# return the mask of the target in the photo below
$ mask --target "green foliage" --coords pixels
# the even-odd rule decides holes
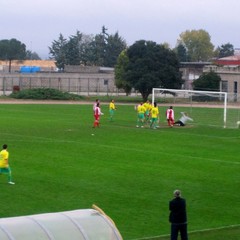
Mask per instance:
[[[66,65],[80,65],[81,61],[81,54],[82,52],[81,45],[83,37],[83,34],[78,31],[77,31],[75,36],[71,36],[69,39],[69,40],[66,45]]]
[[[0,40],[0,59],[3,60],[9,60],[9,72],[11,72],[11,61],[14,60],[24,60],[26,56],[26,48],[25,44],[22,43],[16,39],[9,39],[11,40],[3,39],[5,40]]]
[[[193,62],[196,61],[209,61],[213,56],[214,45],[211,42],[211,38],[209,34],[209,33],[204,30],[200,29],[201,30],[192,30],[190,31],[188,30],[180,34],[180,38],[179,42],[183,45],[184,45],[187,51],[188,60]]]
[[[93,61],[91,65],[104,66],[105,53],[106,45],[106,39],[107,35],[106,34],[105,29],[103,26],[102,33],[95,35],[92,42],[90,43],[92,52],[91,53],[92,57],[91,55]]]
[[[60,69],[64,69],[64,65],[79,65],[81,64],[91,66],[99,66],[114,67],[117,61],[118,56],[126,47],[126,42],[120,37],[118,33],[111,35],[107,34],[107,30],[103,25],[101,33],[94,36],[81,33],[77,30],[76,34],[71,36],[68,40],[64,38],[62,34],[60,34],[59,40],[52,41],[52,47],[49,47],[50,53],[56,61],[56,66]]]
[[[114,67],[116,65],[118,56],[123,50],[127,48],[127,46],[125,40],[121,37],[120,37],[118,32],[117,32],[114,34],[108,35],[107,39],[106,40],[107,42],[105,51],[104,66],[110,67]]]
[[[28,60],[41,60],[41,59],[37,53],[35,52],[33,52],[29,50],[26,51],[26,55],[25,59]]]
[[[0,59],[5,60],[24,60],[26,55],[26,48],[25,44],[22,43],[16,39],[12,39],[8,40],[0,40]]]
[[[55,89],[47,88],[36,88],[34,89],[30,89],[22,90],[18,92],[13,92],[10,96],[10,97],[18,99],[28,99],[47,100],[51,99],[52,100],[77,100],[81,99],[81,97],[77,95],[64,92]]]
[[[180,62],[187,62],[188,60],[187,54],[187,50],[186,49],[182,43],[180,43],[180,45],[179,43],[175,49],[174,49]]]
[[[219,91],[220,87],[220,84],[221,78],[218,74],[213,71],[211,71],[207,73],[204,73],[197,79],[193,82],[193,88],[194,90],[211,91]]]
[[[234,55],[234,46],[232,44],[228,43],[226,44],[224,44],[217,48],[216,53],[217,51],[218,55],[217,57],[220,58],[226,57]]]
[[[54,40],[51,47],[49,47],[50,54],[56,61],[55,65],[56,63],[57,68],[62,69],[64,69],[64,65],[66,64],[66,49],[67,41],[61,33],[58,40]]]
[[[0,175],[1,191],[1,201],[6,203],[1,210],[1,217],[7,217],[90,208],[93,203],[97,204],[113,219],[125,240],[138,239],[170,239],[159,236],[169,235],[168,210],[168,202],[172,197],[173,189],[180,188],[187,201],[190,239],[196,240],[200,239],[215,240],[229,239],[234,240],[239,238],[239,227],[220,230],[206,231],[210,229],[239,224],[239,202],[237,196],[239,190],[240,174],[239,157],[237,153],[239,148],[239,130],[216,128],[205,126],[200,126],[181,128],[166,128],[165,112],[166,106],[160,106],[161,128],[157,130],[135,128],[136,114],[132,105],[118,105],[113,122],[108,121],[108,105],[102,104],[102,111],[106,114],[101,117],[101,128],[92,130],[92,105],[66,104],[58,105],[22,104],[0,104],[0,110],[2,114],[0,119],[2,144],[7,142],[10,155],[10,164],[16,185],[8,186],[6,176]],[[202,109],[206,116],[213,109]],[[176,115],[180,112],[182,108],[175,108]]]
[[[127,66],[122,69],[125,71],[124,78],[129,83],[129,85],[140,92],[145,102],[154,87],[171,88],[175,89],[180,88],[182,83],[181,74],[179,70],[179,62],[175,53],[162,45],[156,44],[155,42],[149,41],[140,40],[135,43],[127,49],[127,53],[128,61]]]
[[[123,50],[120,54],[117,60],[117,65],[116,63],[114,74],[115,72],[115,83],[117,87],[117,88],[121,89],[125,89],[124,90],[128,96],[131,92],[131,88],[132,90],[131,84],[127,81],[125,79],[125,75],[128,63],[129,63],[129,61],[126,50]]]

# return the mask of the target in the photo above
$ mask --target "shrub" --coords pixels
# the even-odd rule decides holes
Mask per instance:
[[[78,100],[82,99],[82,97],[77,95],[64,92],[55,89],[49,88],[36,88],[34,89],[30,89],[22,90],[18,92],[13,92],[10,96],[10,97],[18,99],[27,99],[46,100]]]

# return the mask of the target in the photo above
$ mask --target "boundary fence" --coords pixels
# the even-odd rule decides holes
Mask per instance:
[[[26,89],[41,88],[50,88],[57,89],[61,91],[73,93],[80,95],[112,95],[125,94],[124,91],[120,90],[115,86],[115,82],[113,74],[96,74],[92,76],[83,76],[79,74],[61,74],[57,73],[55,74],[18,74],[0,75],[0,95],[8,95],[14,91],[18,91]]]

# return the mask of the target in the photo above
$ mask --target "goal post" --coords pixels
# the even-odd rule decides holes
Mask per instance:
[[[195,107],[210,109],[207,111],[198,111],[205,115],[206,119],[209,115],[208,123],[214,125],[219,126],[226,128],[227,126],[227,99],[228,97],[226,92],[203,91],[191,90],[174,89],[156,88],[152,88],[152,103],[156,102],[166,104],[170,104],[176,107],[183,107],[188,110],[192,112]],[[213,112],[217,113],[211,117],[210,116]],[[216,119],[219,123],[214,123]],[[215,111],[213,109],[219,109]],[[201,117],[198,114],[197,117]]]

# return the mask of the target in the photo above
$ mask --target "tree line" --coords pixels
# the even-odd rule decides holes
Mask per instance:
[[[105,26],[103,26],[100,34],[95,35],[90,35],[84,34],[78,31],[67,39],[61,34],[60,34],[58,39],[53,41],[51,46],[49,48],[50,57],[56,60],[56,66],[61,69],[64,69],[64,65],[78,65],[95,66],[116,67],[117,59],[122,51],[130,47],[131,46],[127,46],[126,42],[117,32],[113,34],[109,34]],[[208,32],[202,29],[198,30],[188,30],[180,34],[179,38],[176,45],[172,50],[177,55],[179,62],[187,62],[210,61],[214,58],[220,58],[233,55],[234,53],[234,46],[229,43],[223,44],[215,48],[211,42],[211,38]],[[167,43],[161,44],[170,49],[169,45]]]
[[[114,67],[117,61],[118,56],[123,50],[127,48],[126,41],[120,36],[118,32],[109,35],[105,26],[103,26],[100,34],[92,35],[87,35],[77,31],[76,34],[71,36],[67,40],[61,33],[58,39],[53,41],[51,47],[49,47],[49,52],[51,56],[56,62],[56,66],[60,69],[64,70],[64,65],[74,65],[95,66]]]
[[[140,92],[145,100],[151,92],[153,87],[172,88],[176,89],[181,87],[182,83],[182,76],[179,70],[180,66],[180,62],[189,62],[210,61],[214,58],[230,56],[234,54],[234,46],[229,43],[224,44],[215,48],[211,42],[211,38],[208,32],[202,29],[198,30],[188,30],[180,34],[175,48],[171,49],[168,44],[158,44],[155,42],[142,40],[136,41],[132,46],[127,46],[126,42],[117,32],[113,34],[109,34],[105,26],[103,26],[100,33],[95,35],[90,35],[84,34],[77,30],[75,34],[66,39],[61,33],[58,39],[53,41],[49,49],[50,59],[55,59],[56,67],[64,71],[64,65],[71,65],[98,66],[115,67],[115,72],[116,86],[125,90],[128,95],[133,88]],[[38,54],[25,49],[27,46],[16,39],[5,40],[0,40],[0,60],[9,60],[9,73],[11,70],[11,60],[39,59]],[[196,81],[194,88],[201,88],[207,81],[201,78],[200,87]],[[214,82],[215,89],[219,79]],[[202,77],[208,77],[206,74]]]
[[[129,47],[124,39],[117,32],[113,34],[109,34],[105,26],[103,26],[100,33],[95,35],[89,34],[84,34],[77,30],[76,33],[68,38],[65,38],[60,32],[58,39],[52,41],[51,46],[49,46],[49,59],[56,59],[56,66],[60,68],[64,68],[64,64],[77,65],[81,64],[90,66],[94,65],[110,67],[114,67],[121,52]],[[223,44],[220,46],[215,47],[211,42],[211,37],[207,31],[201,29],[199,30],[188,30],[180,34],[175,47],[171,49],[175,52],[180,62],[210,61],[214,58],[219,58],[234,55],[234,46],[230,43]],[[37,53],[27,49],[25,44],[16,39],[4,39],[0,41],[0,60],[39,60],[41,59]],[[170,49],[169,45],[165,42],[164,46]]]

